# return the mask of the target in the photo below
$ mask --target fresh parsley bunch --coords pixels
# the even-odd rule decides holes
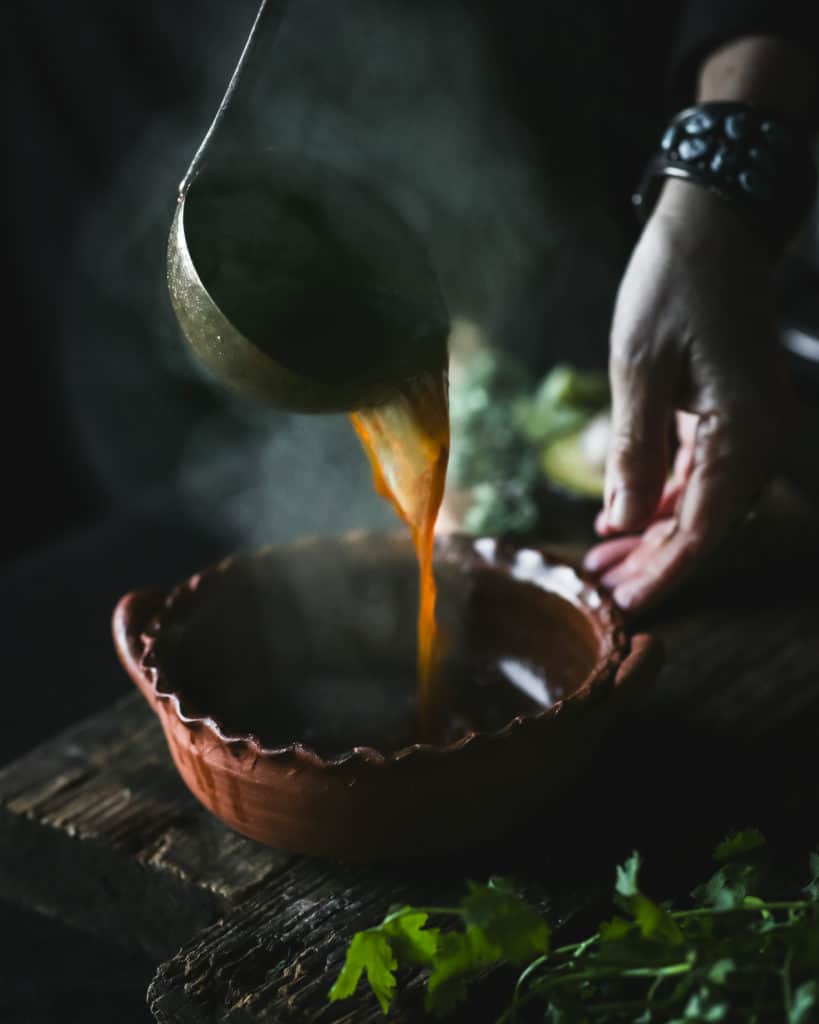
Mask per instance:
[[[469,985],[502,963],[520,968],[517,981],[498,1024],[511,1024],[536,1019],[558,1024],[597,1024],[626,1021],[636,1024],[685,1024],[740,1020],[755,1024],[767,1021],[807,1024],[819,1020],[819,854],[810,855],[810,879],[797,900],[770,900],[760,895],[765,838],[754,828],[729,836],[714,850],[719,869],[692,893],[692,906],[682,909],[653,901],[640,890],[640,856],[636,852],[617,870],[614,897],[618,913],[581,942],[550,948],[550,927],[538,911],[518,895],[509,879],[493,878],[485,885],[470,882],[462,903],[451,907],[398,907],[391,910],[380,925],[355,934],[350,944],[344,966],[328,995],[331,1002],[353,995],[363,972],[386,1015],[396,994],[396,971],[405,966],[427,971],[425,1006],[439,1018],[467,997]],[[458,924],[451,931],[430,926],[430,917]]]

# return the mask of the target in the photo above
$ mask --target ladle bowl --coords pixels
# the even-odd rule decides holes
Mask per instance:
[[[227,560],[189,579],[167,594],[138,592],[123,597],[112,620],[115,644],[122,663],[160,719],[175,766],[194,796],[231,827],[264,843],[297,852],[358,861],[456,852],[514,828],[557,795],[579,787],[595,746],[641,686],[652,680],[658,668],[657,646],[645,635],[630,636],[613,604],[573,567],[551,560],[543,551],[490,539],[448,538],[439,543],[436,557],[440,619],[447,641],[449,732],[433,742],[419,740],[414,720],[414,663],[417,568],[409,541],[401,536],[360,533],[338,538],[312,539]]]
[[[446,367],[449,320],[437,282],[422,246],[406,223],[383,201],[374,188],[321,161],[285,153],[245,154],[243,165],[205,169],[179,198],[168,241],[167,270],[170,298],[183,334],[200,361],[223,385],[282,409],[301,412],[347,411],[386,401],[404,382],[426,372],[439,372]]]
[[[264,113],[270,103],[277,34],[287,6],[284,0],[263,0],[218,111],[182,182],[168,241],[167,272],[170,297],[183,334],[200,361],[222,384],[285,410],[308,412],[347,411],[385,402],[409,379],[446,368],[449,317],[423,238],[387,198],[372,171],[367,182],[310,147],[283,149],[269,135]]]

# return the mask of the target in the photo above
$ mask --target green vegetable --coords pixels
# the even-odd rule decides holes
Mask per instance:
[[[605,373],[579,371],[565,364],[558,364],[546,376],[531,399],[521,400],[515,406],[515,418],[520,429],[531,442],[540,445],[549,443],[561,437],[579,432],[593,416],[607,406],[609,399],[608,381]]]
[[[452,441],[448,473],[452,486],[469,491],[471,502],[463,523],[469,533],[527,532],[537,524],[538,510],[535,494],[543,474],[570,491],[597,498],[602,494],[602,472],[591,465],[580,450],[579,434],[608,402],[608,385],[605,373],[584,373],[562,363],[554,367],[537,388],[517,362],[499,351],[482,350],[452,379],[450,394]]]
[[[538,406],[534,400],[520,399],[513,407],[514,420],[520,431],[527,441],[535,445],[548,444],[568,435],[577,434],[589,421],[594,412],[582,408],[559,406]]]
[[[566,364],[558,364],[550,372],[541,384],[536,397],[536,402],[541,405],[559,405],[585,407],[592,410],[599,409],[609,402],[609,388],[606,374],[595,371],[588,372],[580,371]]]
[[[494,534],[510,531],[523,533],[533,528],[537,518],[537,505],[530,489],[516,482],[503,481],[495,484],[487,482],[474,485],[471,494],[471,505],[465,517],[464,526],[470,534]]]
[[[484,350],[475,356],[459,381],[453,383],[450,394],[452,438],[448,475],[454,486],[471,489],[471,503],[463,526],[473,534],[513,531],[524,532],[532,528],[537,520],[537,508],[533,493],[539,472],[536,453],[516,425],[513,409],[514,404],[531,386],[522,368],[512,360],[497,353]]]
[[[602,499],[604,491],[604,471],[598,467],[590,464],[582,451],[582,431],[556,439],[546,446],[541,455],[541,467],[546,476],[556,485],[573,493],[596,499]]]
[[[441,1017],[468,997],[469,986],[493,968],[506,963],[521,969],[500,1024],[539,1020],[563,1024],[725,1022],[811,1024],[819,1015],[819,854],[810,855],[810,878],[800,899],[783,901],[763,898],[759,890],[766,852],[764,836],[753,828],[729,836],[714,851],[719,870],[692,893],[693,905],[681,909],[655,902],[642,891],[639,878],[641,862],[637,852],[617,869],[613,902],[620,912],[582,941],[551,949],[549,926],[538,910],[519,897],[511,880],[493,877],[485,886],[471,881],[462,903],[449,907],[402,907],[391,910],[381,924],[353,936],[344,966],[329,994],[331,1002],[352,995],[364,973],[386,1015],[396,993],[396,971],[406,966],[427,971],[426,1009]],[[444,930],[427,926],[432,916],[449,925]]]

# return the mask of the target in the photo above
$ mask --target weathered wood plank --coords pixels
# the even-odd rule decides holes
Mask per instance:
[[[321,1002],[330,983],[328,971],[342,948],[342,939],[381,916],[391,900],[409,896],[407,883],[393,887],[370,872],[330,867],[305,862],[285,873],[188,946],[183,953],[163,965],[149,992],[149,1006],[156,1019],[164,1024],[177,1021],[270,1020],[298,1019],[299,1011],[316,987],[321,988]],[[372,1006],[360,1007],[361,1017],[349,1018],[349,1007],[344,1007],[339,1018],[370,1020]],[[311,1009],[315,1020],[316,1002],[313,998]]]
[[[815,781],[819,773],[819,607],[819,551],[815,522],[800,518],[782,528],[763,518],[746,528],[715,563],[710,576],[649,621],[666,643],[668,663],[654,688],[635,711],[632,721],[595,752],[594,791],[552,813],[541,859],[536,854],[519,867],[518,877],[540,880],[538,901],[543,905],[548,891],[565,913],[610,892],[612,859],[625,843],[637,845],[668,865],[662,894],[684,893],[708,865],[697,860],[729,828],[754,823],[795,842],[816,841],[819,817]],[[383,874],[307,866],[304,861],[264,886],[193,940],[159,970],[149,990],[149,1006],[159,1022],[181,1024],[369,1024],[383,1018],[366,990],[341,1004],[327,1005],[326,994],[341,964],[348,939],[356,929],[376,922],[395,899],[424,900],[423,887],[407,868],[388,881]],[[495,1019],[491,998],[469,1004],[463,1019],[478,1024]],[[393,1019],[404,1022],[422,1019],[416,999],[419,985],[409,984],[409,1001]],[[443,900],[457,894],[457,865]]]
[[[441,874],[409,867],[387,869],[348,868],[303,861],[265,885],[216,924],[205,930],[174,958],[161,966],[148,992],[149,1007],[160,1024],[263,1021],[267,1024],[308,1021],[322,1024],[370,1024],[384,1017],[364,985],[354,998],[332,1005],[327,1004],[327,993],[343,962],[346,945],[353,933],[381,919],[389,906],[397,901],[440,905],[460,899],[463,892],[463,866],[446,865]],[[422,988],[420,976],[409,977],[391,1019],[406,1024],[419,1018]],[[464,1010],[462,1021],[492,1020],[499,1008],[492,989],[492,978],[487,978],[484,995],[487,1017],[481,1017],[474,1004]],[[588,895],[571,890],[562,895],[563,909],[552,910],[552,918],[564,921],[588,901]],[[542,886],[529,886],[527,896],[544,909],[552,903]]]
[[[179,779],[167,751],[159,723],[137,694],[75,727],[0,771],[0,895],[63,917],[84,928],[165,956],[232,904],[290,862],[289,855],[263,847],[230,831],[196,803]]]
[[[447,899],[459,893],[463,877],[510,870],[531,885],[542,904],[548,895],[563,915],[610,887],[611,864],[627,845],[674,857],[680,865],[728,827],[752,823],[787,831],[797,822],[819,821],[815,780],[819,773],[819,546],[815,522],[799,519],[782,526],[762,518],[740,533],[702,582],[645,623],[665,639],[668,663],[654,689],[604,746],[589,752],[593,784],[554,807],[549,817],[506,839],[506,850],[484,851],[483,867],[472,862],[370,869],[323,864],[269,850],[228,831],[193,800],[176,775],[157,722],[136,694],[0,771],[0,893],[166,957],[185,944],[159,971],[150,991],[152,1009],[161,1022],[367,1022],[381,1017],[369,996],[329,1007],[324,1000],[352,932],[377,920],[395,900]],[[512,868],[502,860],[528,845],[527,856]],[[418,1019],[411,998],[398,1020]]]

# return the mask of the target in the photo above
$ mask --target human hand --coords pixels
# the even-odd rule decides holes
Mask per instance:
[[[599,575],[620,606],[629,611],[639,611],[663,597],[703,563],[746,514],[776,464],[792,433],[795,408],[781,361],[772,315],[770,259],[760,242],[725,203],[698,186],[670,180],[633,253],[618,293],[611,335],[612,439],[607,461],[605,503],[595,525],[602,537],[626,534],[593,547],[585,559],[586,569]],[[680,444],[670,476],[670,435],[675,412]]]

